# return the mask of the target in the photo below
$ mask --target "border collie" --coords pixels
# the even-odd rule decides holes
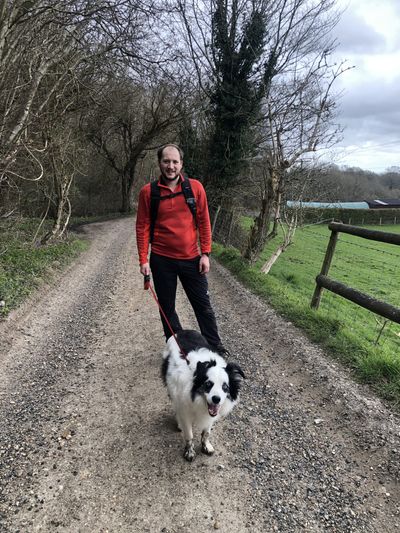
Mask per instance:
[[[196,454],[193,442],[193,425],[197,426],[201,433],[201,449],[204,454],[211,455],[215,452],[209,440],[211,428],[216,421],[229,413],[238,401],[241,382],[245,376],[238,364],[228,363],[219,355],[212,350],[204,337],[194,330],[182,330],[176,334],[177,342],[174,337],[170,337],[163,355],[162,376],[174,408],[179,429],[183,432],[185,443],[184,458],[192,462]],[[186,359],[181,356],[180,348],[186,355]]]

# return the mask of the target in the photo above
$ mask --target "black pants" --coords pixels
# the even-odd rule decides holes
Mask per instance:
[[[174,332],[175,333],[183,329],[180,323],[175,307],[177,284],[178,277],[195,313],[201,333],[212,347],[218,346],[221,342],[218,332],[214,311],[212,309],[208,292],[208,283],[206,275],[199,273],[199,263],[200,257],[190,260],[181,260],[169,258],[152,253],[150,257],[150,264],[156,293],[160,304]],[[160,314],[166,339],[168,339],[172,334],[162,314]]]

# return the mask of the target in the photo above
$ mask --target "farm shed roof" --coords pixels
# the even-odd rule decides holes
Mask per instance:
[[[368,206],[373,209],[380,208],[400,208],[400,199],[376,199],[378,200],[367,201]]]

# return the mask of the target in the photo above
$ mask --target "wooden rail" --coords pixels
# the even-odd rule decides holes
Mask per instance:
[[[389,233],[378,230],[370,230],[365,228],[354,226],[349,225],[336,222],[331,222],[328,226],[331,231],[333,231],[350,234],[371,240],[388,243],[389,244],[400,245],[400,234]]]
[[[320,274],[316,278],[316,287],[311,302],[312,309],[318,309],[324,288],[349,300],[367,309],[396,323],[400,323],[400,309],[372,297],[347,286],[339,281],[333,280],[328,277],[329,270],[336,247],[339,232],[350,234],[367,239],[396,245],[400,245],[400,234],[396,234],[362,228],[334,222],[328,226],[331,231],[331,236],[327,248]]]

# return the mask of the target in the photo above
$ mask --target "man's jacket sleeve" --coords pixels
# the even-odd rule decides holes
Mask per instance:
[[[148,262],[148,258],[150,235],[150,186],[145,186],[140,190],[136,223],[136,235],[139,260],[140,265]]]

